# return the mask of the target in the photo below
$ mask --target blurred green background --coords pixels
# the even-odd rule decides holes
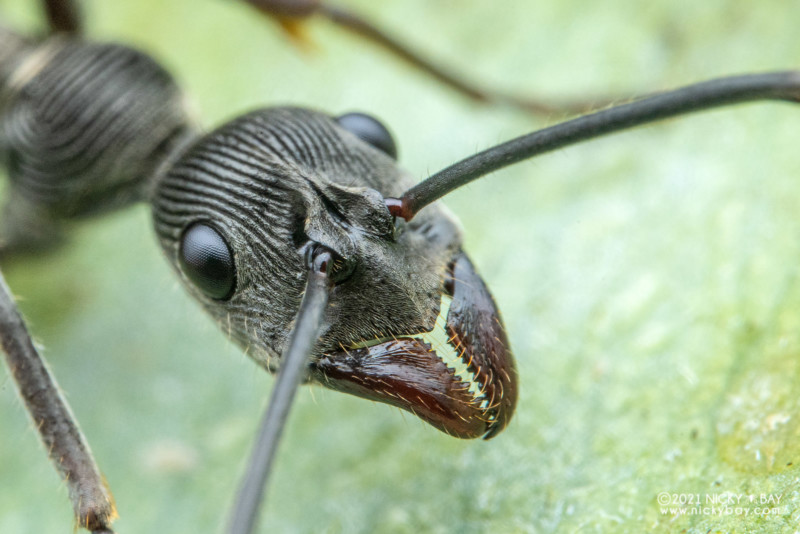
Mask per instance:
[[[454,440],[396,409],[315,388],[303,388],[285,438],[264,513],[263,532],[399,533],[560,532],[794,532],[800,522],[800,286],[797,281],[800,252],[800,156],[797,149],[800,111],[787,104],[751,105],[637,130],[543,157],[459,190],[446,202],[463,220],[467,248],[498,300],[518,361],[522,390],[516,418],[502,435],[489,442]],[[118,500],[118,532],[220,532],[272,381],[227,341],[182,291],[156,247],[145,205],[77,229],[70,246],[48,257],[3,266],[3,270],[76,413]],[[724,74],[799,66],[798,4],[784,0],[504,1],[411,0],[378,2],[342,0],[428,52],[485,82],[556,97],[651,91]],[[337,112],[359,109],[373,112],[394,129],[403,162],[419,178],[481,148],[561,118],[531,118],[513,110],[477,106],[322,22],[308,27],[315,46],[306,54],[291,46],[278,29],[236,2],[216,0],[85,1],[90,37],[128,42],[149,51],[176,74],[208,128],[256,106],[292,103]],[[0,373],[0,533],[72,532],[72,518],[65,488],[49,464],[4,367]],[[662,516],[657,499],[662,494],[781,496],[781,507],[773,517],[727,515]],[[29,0],[0,0],[0,18],[21,29],[34,31],[42,25]]]

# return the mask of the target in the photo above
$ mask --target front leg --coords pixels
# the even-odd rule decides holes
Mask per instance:
[[[454,71],[444,64],[431,59],[425,54],[353,10],[336,6],[324,0],[243,0],[261,13],[274,19],[297,41],[303,42],[302,24],[312,17],[324,18],[355,36],[384,51],[467,98],[479,103],[496,104],[519,109],[527,113],[543,115],[584,113],[603,107],[617,99],[608,96],[571,100],[540,98],[536,96],[512,94],[500,88],[485,86]]]
[[[51,33],[65,33],[73,35],[80,35],[82,32],[82,20],[78,0],[43,0],[42,4],[49,26]]]
[[[111,523],[117,515],[112,496],[102,477],[90,451],[89,447],[44,360],[35,347],[3,277],[0,272],[0,338],[7,363],[20,394],[50,457],[62,479],[66,482],[76,518],[80,526],[96,534],[112,534]]]

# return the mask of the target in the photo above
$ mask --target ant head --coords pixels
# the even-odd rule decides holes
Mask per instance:
[[[293,107],[256,111],[226,125],[193,144],[155,185],[153,202],[154,222],[163,248],[189,290],[229,334],[262,366],[276,371],[304,290],[308,257],[321,247],[334,257],[329,277],[335,283],[307,377],[328,387],[405,408],[444,431],[460,437],[490,436],[502,429],[510,419],[516,400],[516,378],[513,360],[492,298],[461,249],[461,236],[456,222],[440,205],[431,205],[408,223],[393,218],[384,199],[401,195],[414,181],[395,164],[395,145],[384,126],[366,115],[350,114],[337,118]]]

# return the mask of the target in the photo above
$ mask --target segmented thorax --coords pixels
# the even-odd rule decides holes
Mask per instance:
[[[0,117],[0,153],[5,161],[14,194],[56,218],[71,218],[108,210],[141,198],[147,181],[161,164],[192,131],[180,92],[170,75],[147,55],[122,45],[88,43],[56,37],[34,44],[25,43],[8,32],[0,32],[0,45],[10,44],[0,55],[0,67],[2,103]]]
[[[8,79],[16,68],[17,65],[31,45],[20,35],[0,25],[0,113],[2,113],[3,95],[3,90],[7,85]]]

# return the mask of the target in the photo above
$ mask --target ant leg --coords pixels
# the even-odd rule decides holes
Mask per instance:
[[[266,412],[264,416],[234,505],[227,534],[251,534],[258,523],[258,517],[275,454],[297,389],[305,375],[305,370],[319,333],[331,286],[327,271],[333,257],[328,251],[318,249],[313,256],[305,292],[288,342],[281,357],[281,364]]]
[[[82,34],[83,27],[81,14],[77,0],[43,0],[42,4],[48,21],[51,33],[65,33],[74,35],[78,35]]]
[[[3,277],[0,272],[0,338],[8,367],[13,377],[20,395],[38,431],[51,460],[67,485],[74,512],[80,526],[96,534],[112,534],[111,523],[117,516],[112,496],[96,465],[88,445],[44,360],[35,347]]]
[[[404,61],[414,68],[430,76],[464,96],[477,102],[504,105],[523,110],[529,113],[546,115],[567,113],[572,114],[584,113],[610,104],[615,99],[603,98],[569,101],[553,101],[511,94],[495,88],[482,87],[476,82],[469,80],[438,63],[428,59],[398,38],[354,12],[328,5],[321,0],[244,0],[262,13],[275,19],[294,37],[299,37],[299,25],[305,20],[316,14],[322,17]]]

